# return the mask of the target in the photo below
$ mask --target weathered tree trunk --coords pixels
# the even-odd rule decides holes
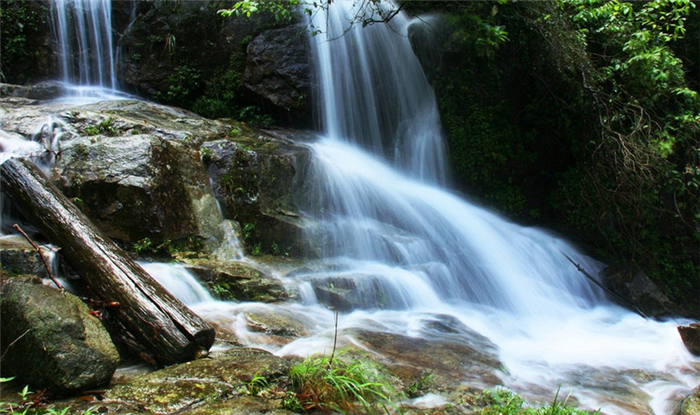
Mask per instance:
[[[98,229],[57,189],[35,165],[28,161],[12,158],[0,165],[0,185],[3,193],[8,196],[39,231],[53,243],[61,248],[61,254],[69,265],[81,276],[99,300],[106,302],[119,302],[116,317],[135,339],[148,351],[158,364],[165,365],[192,360],[199,350],[208,350],[214,342],[214,330],[205,322],[166,290]]]

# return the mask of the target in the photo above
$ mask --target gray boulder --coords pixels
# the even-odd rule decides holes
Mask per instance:
[[[247,60],[242,82],[242,86],[264,98],[276,106],[288,110],[302,109],[308,105],[311,89],[309,50],[306,29],[302,26],[291,26],[283,28],[265,31],[256,37],[247,45]]]
[[[0,310],[2,337],[0,343],[2,354],[2,376],[13,376],[35,388],[46,388],[58,395],[94,388],[109,382],[120,361],[119,355],[106,330],[98,319],[91,315],[88,307],[79,299],[71,294],[40,284],[36,278],[11,278],[4,281],[1,289]]]
[[[214,138],[228,130],[227,126],[178,109],[134,101],[111,101],[62,112],[63,129],[71,131],[74,137],[61,144],[61,153],[53,170],[54,179],[61,189],[102,230],[110,237],[121,241],[135,243],[147,237],[156,245],[168,240],[176,241],[194,237],[211,242],[218,240],[217,228],[220,218],[217,205],[200,162],[198,146],[202,141]]]

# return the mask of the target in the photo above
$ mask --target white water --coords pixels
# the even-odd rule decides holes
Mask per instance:
[[[58,39],[61,75],[64,82],[81,86],[95,86],[116,91],[117,85],[112,38],[111,13],[111,0],[55,0],[51,2],[55,34]]]
[[[115,60],[116,56],[112,34],[111,11],[111,0],[52,0],[51,5],[51,24],[58,48],[57,52],[61,77],[60,81],[69,93],[60,99],[73,103],[84,103],[105,100],[132,98],[118,89],[117,74]]]

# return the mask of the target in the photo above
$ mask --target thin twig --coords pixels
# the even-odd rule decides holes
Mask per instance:
[[[5,356],[6,354],[14,344],[27,334],[28,334],[31,329],[28,329],[16,339],[9,344],[6,349],[4,353],[0,356],[0,360],[2,360]]]
[[[334,338],[333,347],[331,355],[329,359],[329,366],[330,366],[333,360],[335,351],[336,351],[337,342],[338,330],[338,324],[339,314],[338,310],[335,310],[334,313],[335,318],[334,329]]]
[[[27,241],[31,244],[38,253],[45,267],[49,277],[60,290],[63,290],[63,287],[59,283],[54,277],[49,266],[40,249],[26,233],[21,229],[19,225],[15,223],[13,227],[22,234]]]
[[[596,285],[602,289],[626,304],[634,310],[638,314],[647,320],[649,318],[633,304],[625,298],[606,287],[599,282],[582,267],[566,254],[562,252],[562,253],[577,269],[580,272]]]

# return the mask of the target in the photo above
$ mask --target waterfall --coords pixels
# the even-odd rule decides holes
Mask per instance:
[[[447,176],[447,157],[440,131],[439,116],[434,95],[408,41],[395,42],[396,34],[383,25],[373,25],[360,30],[346,31],[347,23],[357,11],[352,2],[340,2],[345,4],[330,7],[322,27],[327,27],[327,32],[314,37],[312,43],[321,86],[315,97],[322,118],[322,129],[327,136],[352,142],[388,159],[393,159],[393,164],[403,171],[424,181],[445,183]],[[396,15],[392,27],[405,26],[408,22],[404,15]]]
[[[72,87],[80,95],[100,95],[108,97],[117,94],[117,79],[114,59],[115,55],[113,46],[111,16],[111,0],[53,0],[51,4],[51,23],[57,44],[61,79],[65,84]]]
[[[570,258],[595,276],[603,266],[566,241],[543,230],[519,226],[448,191],[447,161],[434,95],[408,42],[407,27],[412,21],[400,13],[388,24],[349,28],[350,17],[359,11],[349,2],[335,2],[317,14],[310,25],[324,30],[310,39],[320,87],[315,94],[321,131],[319,140],[312,144],[313,158],[300,208],[315,223],[306,230],[306,236],[323,254],[324,266],[297,274],[302,300],[310,306],[318,303],[322,291],[313,288],[347,280],[355,292],[357,312],[372,313],[379,309],[394,311],[391,323],[383,312],[375,314],[384,327],[399,327],[421,310],[452,315],[495,342],[509,371],[506,382],[512,386],[535,385],[556,388],[557,384],[576,383],[573,378],[606,369],[616,373],[631,369],[670,374],[673,379],[637,385],[650,397],[650,408],[655,414],[669,413],[668,402],[679,390],[688,391],[698,380],[684,372],[697,360],[684,348],[673,322],[650,321],[611,303],[600,288],[587,279],[566,257]],[[580,391],[572,390],[581,403],[614,415],[630,413],[591,391]],[[307,353],[304,340],[284,347],[280,354]]]
[[[557,313],[561,302],[587,308],[607,302],[600,289],[588,281],[565,257],[571,257],[595,275],[600,265],[576,251],[570,244],[545,232],[518,226],[443,189],[448,168],[434,95],[407,38],[408,17],[399,13],[388,25],[378,25],[347,31],[349,16],[358,11],[346,2],[328,7],[327,32],[314,37],[312,41],[321,88],[317,94],[324,138],[313,145],[315,157],[310,172],[311,191],[306,194],[305,211],[316,218],[316,225],[307,231],[309,239],[321,241],[325,255],[339,262],[357,261],[363,267],[372,262],[409,271],[430,288],[438,301],[475,303],[531,315]],[[394,298],[392,302],[410,308],[417,304],[405,299]]]

